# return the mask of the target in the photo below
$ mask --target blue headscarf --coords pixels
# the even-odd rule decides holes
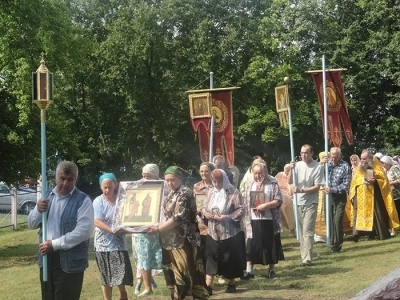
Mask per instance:
[[[106,179],[110,179],[115,183],[117,183],[117,180],[114,174],[112,173],[104,173],[101,177],[100,175],[99,182],[100,186],[102,182]]]

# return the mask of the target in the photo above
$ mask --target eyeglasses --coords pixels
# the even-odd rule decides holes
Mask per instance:
[[[310,152],[300,152],[300,155],[310,154]]]

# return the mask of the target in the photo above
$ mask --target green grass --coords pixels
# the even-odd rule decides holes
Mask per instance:
[[[3,228],[10,227],[12,228],[11,223],[11,212],[5,213],[7,212],[2,211],[0,214],[0,231],[2,227]],[[27,223],[27,215],[19,214],[17,214],[17,228],[20,226],[22,226]]]
[[[399,237],[383,241],[367,241],[361,238],[359,243],[345,242],[341,253],[330,254],[326,252],[326,244],[317,244],[314,249],[314,266],[305,268],[300,266],[298,242],[293,238],[289,238],[284,234],[282,240],[284,248],[285,260],[276,265],[277,277],[271,280],[264,278],[267,267],[256,265],[256,278],[247,282],[238,281],[238,291],[234,294],[228,294],[224,292],[225,286],[215,283],[213,299],[349,299],[381,277],[389,273],[400,265],[400,259],[398,252]],[[22,229],[15,231],[7,228],[0,230],[0,269],[2,280],[0,287],[0,298],[25,300],[40,299],[40,294],[38,268],[36,262],[36,252],[38,243],[37,230]],[[102,298],[99,276],[93,253],[90,252],[90,267],[86,270],[81,300],[101,300]],[[154,295],[145,299],[168,299],[168,293],[162,276],[156,276],[156,281],[159,286]],[[128,287],[128,293],[131,299],[136,299],[132,288]],[[114,299],[119,299],[117,289],[114,289]]]

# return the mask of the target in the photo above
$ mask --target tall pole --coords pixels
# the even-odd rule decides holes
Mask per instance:
[[[328,119],[327,104],[326,81],[325,55],[323,55],[322,58],[323,91],[324,107],[324,128],[325,150],[325,156],[328,157]],[[329,246],[331,238],[331,214],[330,195],[327,193],[325,193],[325,212],[326,234],[326,242]],[[329,177],[328,164],[326,163],[324,164],[325,170],[325,187],[329,187]]]
[[[44,199],[46,198],[47,190],[47,181],[46,160],[47,162],[46,153],[46,109],[41,108],[41,167],[42,185],[41,198]],[[42,242],[45,242],[47,239],[47,212],[42,212]],[[43,281],[48,281],[47,255],[43,255]]]
[[[292,118],[290,105],[289,96],[289,91],[288,87],[289,81],[289,77],[284,77],[284,81],[286,85],[286,89],[288,108],[289,129],[290,141],[291,157],[291,161],[295,161],[293,132],[292,125]],[[296,237],[298,241],[299,239],[299,225],[298,208],[297,203],[298,205],[297,195],[295,192],[293,195],[294,201],[294,205],[295,209],[294,209],[296,228]],[[291,172],[292,172],[293,184],[295,186],[297,186],[297,179],[295,169],[292,169]]]
[[[211,116],[210,133],[210,141],[209,146],[210,144],[209,153],[209,162],[212,162],[213,154],[213,147],[214,129],[214,117],[212,113]],[[214,87],[213,72],[210,72],[210,89],[213,89]]]
[[[41,180],[42,178],[41,195],[42,199],[46,199],[47,192],[46,157],[46,110],[52,101],[53,95],[53,75],[48,70],[45,63],[42,52],[42,57],[39,68],[32,75],[32,90],[33,102],[41,109]],[[42,242],[47,241],[47,212],[42,212]],[[42,256],[43,281],[48,281],[48,265],[47,254]]]

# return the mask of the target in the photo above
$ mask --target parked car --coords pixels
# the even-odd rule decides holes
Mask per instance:
[[[37,199],[37,195],[34,190],[22,189],[17,189],[17,207],[18,211],[22,214],[28,214],[35,207]],[[7,211],[11,211],[11,191],[8,186],[4,184],[0,184],[0,210]]]

